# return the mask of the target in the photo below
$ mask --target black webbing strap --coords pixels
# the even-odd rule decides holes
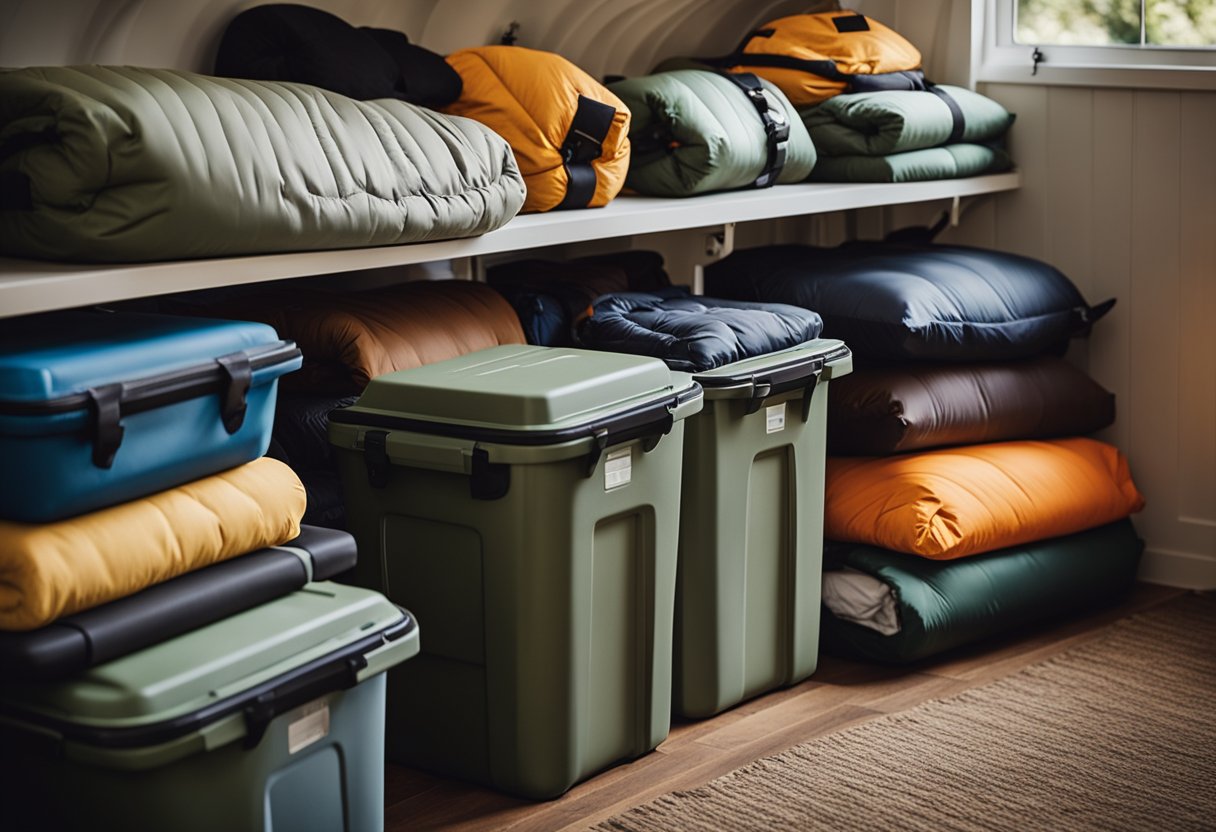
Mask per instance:
[[[597,183],[595,170],[591,164],[602,155],[604,141],[611,127],[616,110],[611,106],[580,95],[576,112],[561,146],[563,166],[567,174],[567,186],[565,195],[555,210],[587,207],[594,195]]]
[[[765,166],[751,186],[757,188],[769,187],[775,184],[783,168],[786,158],[790,129],[788,117],[780,102],[763,85],[755,74],[720,72],[743,91],[758,113],[765,131],[767,154]]]
[[[952,130],[945,144],[955,144],[962,140],[966,127],[965,118],[960,106],[954,98],[935,84],[930,83],[926,85],[928,91],[940,98],[950,110],[953,122]]]

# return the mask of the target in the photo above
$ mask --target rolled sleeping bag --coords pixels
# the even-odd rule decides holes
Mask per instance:
[[[265,457],[233,469],[130,502],[53,523],[37,525],[0,520],[0,630],[28,630],[123,597],[179,575],[265,547],[279,545],[298,536],[305,507],[305,492],[296,475],[284,463]]]
[[[881,456],[945,446],[978,444],[1008,440],[1064,437],[1094,433],[1115,422],[1115,397],[1078,368],[1057,357],[1041,357],[1033,359],[982,364],[924,363],[855,367],[853,373],[834,382],[828,402],[827,442],[830,455]]]
[[[982,144],[1001,138],[1013,123],[1015,117],[996,101],[968,89],[947,85],[933,85],[926,92],[886,91],[839,95],[799,113],[818,152],[825,157],[850,156],[881,156],[958,143]]]
[[[829,457],[826,466],[825,537],[838,541],[861,543],[937,560],[949,560],[1076,532],[1120,520],[1142,509],[1145,503],[1131,478],[1126,458],[1113,446],[1085,437],[1053,440],[1001,442],[882,457]]]
[[[524,185],[509,145],[486,126],[390,99],[362,102],[304,84],[225,79],[163,69],[85,66],[31,68],[0,73],[0,123],[7,151],[0,164],[0,248],[4,254],[56,260],[146,261],[384,245],[473,236],[501,227],[516,214],[524,200]]]
[[[1012,169],[1013,161],[1005,150],[998,147],[961,142],[955,144],[891,154],[883,156],[856,155],[850,156],[820,156],[810,178],[812,182],[839,182],[892,183],[940,180],[999,173]]]
[[[1115,304],[1113,299],[1092,307],[1063,273],[1042,261],[1003,252],[959,246],[862,242],[827,248],[793,245],[768,246],[737,251],[704,270],[707,295],[795,305],[818,312],[824,320],[824,337],[843,339],[858,358],[864,361],[1004,361],[1063,351],[1069,338],[1088,335],[1092,327]]]
[[[629,109],[603,85],[558,54],[512,46],[487,46],[461,50],[446,57],[463,81],[460,99],[444,108],[444,112],[473,118],[509,141],[528,189],[523,212],[604,206],[623,188],[629,165]]]
[[[632,113],[630,132],[631,155],[627,186],[642,194],[665,197],[678,197],[746,187],[765,187],[780,183],[795,183],[806,179],[815,163],[815,148],[792,106],[776,86],[753,75],[689,69],[632,78],[610,84],[608,88],[622,100]]]

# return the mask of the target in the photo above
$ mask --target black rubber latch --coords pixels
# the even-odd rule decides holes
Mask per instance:
[[[488,452],[480,448],[474,448],[472,455],[472,465],[470,479],[470,495],[472,499],[490,501],[500,499],[508,493],[510,486],[510,465],[490,462]]]
[[[804,424],[809,421],[813,396],[818,385],[822,370],[816,370],[809,379],[804,390],[801,406],[801,417]]]
[[[789,141],[790,125],[786,111],[777,98],[764,87],[759,77],[751,73],[719,72],[742,90],[759,115],[765,132],[767,153],[765,165],[759,176],[752,182],[752,187],[759,188],[769,187],[775,184],[785,164]]]
[[[600,459],[608,445],[609,433],[607,429],[602,429],[594,434],[592,448],[588,455],[586,466],[586,477],[590,478],[594,474]]]
[[[387,453],[386,446],[388,431],[366,431],[363,436],[363,452],[369,485],[374,488],[381,489],[387,486],[391,467],[391,462]]]
[[[122,386],[119,382],[88,389],[89,405],[93,446],[92,461],[97,468],[110,469],[123,439],[124,429],[121,423],[121,410]]]
[[[867,19],[863,15],[857,14],[841,16],[832,18],[832,22],[838,33],[847,33],[854,32],[869,31],[870,29]]]
[[[675,421],[673,412],[668,411],[663,428],[659,431],[644,437],[641,443],[644,454],[654,450],[659,444],[663,437],[667,436],[671,432]]]
[[[751,396],[745,404],[745,414],[750,415],[755,413],[759,410],[766,398],[772,395],[772,385],[765,382],[753,382],[753,391]]]
[[[271,722],[278,716],[292,709],[332,692],[352,688],[358,684],[358,673],[367,666],[366,656],[358,655],[347,658],[330,666],[321,668],[261,694],[250,704],[243,709],[246,731],[244,747],[252,750],[259,744]]]
[[[238,352],[216,358],[225,375],[223,386],[220,397],[222,422],[228,434],[235,434],[242,427],[247,411],[247,395],[251,386],[252,372],[251,364],[246,353]]]
[[[560,149],[563,165],[567,174],[566,194],[554,210],[560,210],[586,207],[594,196],[597,180],[592,163],[600,157],[603,151],[603,143],[612,125],[616,112],[614,107],[581,95],[578,99],[576,111]]]

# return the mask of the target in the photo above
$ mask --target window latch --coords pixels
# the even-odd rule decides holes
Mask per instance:
[[[1032,61],[1032,76],[1037,75],[1039,64],[1045,60],[1045,56],[1038,47],[1035,47],[1031,55]]]

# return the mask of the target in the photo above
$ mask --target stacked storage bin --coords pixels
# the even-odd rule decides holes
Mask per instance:
[[[674,648],[673,709],[683,717],[707,717],[755,695],[807,678],[817,665],[822,533],[824,442],[829,382],[850,372],[850,351],[839,341],[817,338],[822,324],[816,313],[791,306],[693,298],[686,289],[670,286],[658,254],[630,252],[562,263],[520,262],[489,271],[488,280],[511,297],[529,335],[572,341],[590,349],[655,356],[675,370],[690,372],[705,391],[705,406],[685,427]]]
[[[910,661],[965,642],[1121,596],[1134,579],[1141,545],[1126,517],[1143,507],[1123,457],[1111,446],[1083,437],[1113,422],[1113,398],[1080,371],[1048,353],[1061,351],[1070,336],[1084,335],[1111,303],[1091,308],[1063,275],[1045,264],[1012,255],[950,246],[859,243],[828,250],[789,246],[739,252],[707,270],[712,290],[814,307],[825,319],[825,332],[849,340],[860,369],[837,389],[831,405],[825,522],[829,563],[841,569],[825,575],[824,599],[832,613],[824,626],[827,647],[879,660]]]
[[[8,321],[0,351],[0,659],[0,756],[6,823],[28,828],[326,829],[347,816],[360,828],[378,828],[382,818],[383,670],[418,651],[413,619],[376,594],[315,582],[354,566],[355,550],[350,536],[300,527],[304,492],[290,468],[265,457],[278,378],[300,366],[300,351],[265,325],[86,310]]]

